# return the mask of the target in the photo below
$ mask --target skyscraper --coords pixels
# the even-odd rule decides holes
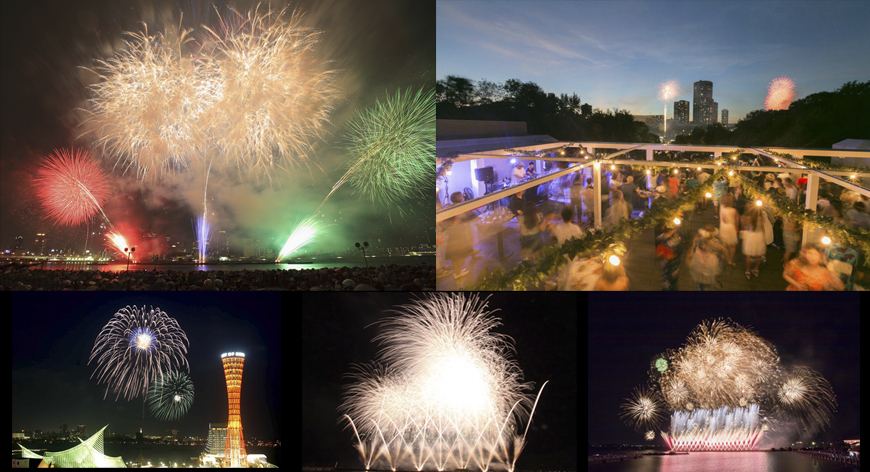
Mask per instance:
[[[712,95],[713,85],[711,81],[702,81],[694,82],[693,99],[693,122],[697,124],[706,125],[714,122],[713,115],[713,100]]]
[[[723,125],[727,126],[729,121],[729,113],[728,109],[723,109],[722,112],[722,117],[721,121]]]
[[[242,376],[245,357],[244,353],[238,352],[229,352],[221,355],[224,370],[227,384],[229,412],[225,446],[225,460],[230,467],[238,467],[246,464],[246,453],[240,414],[240,396]]]
[[[677,122],[682,123],[689,123],[689,102],[685,100],[681,100],[674,102],[674,118]]]

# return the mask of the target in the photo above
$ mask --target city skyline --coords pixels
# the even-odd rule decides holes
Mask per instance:
[[[816,92],[833,91],[847,82],[870,76],[870,54],[864,45],[870,44],[870,34],[862,22],[870,10],[865,2],[834,1],[821,4],[814,2],[507,2],[437,2],[437,79],[451,75],[500,83],[510,79],[535,82],[547,93],[578,95],[582,101],[602,110],[625,109],[636,115],[661,115],[661,102],[655,98],[660,83],[675,78],[682,86],[674,100],[693,100],[692,84],[703,79],[714,83],[714,99],[721,109],[729,109],[729,120],[734,123],[751,111],[763,109],[769,81],[783,75],[796,81],[796,100]]]
[[[58,293],[50,297],[22,294],[12,300],[13,317],[23,321],[12,325],[12,431],[30,430],[57,431],[63,423],[72,431],[82,423],[90,434],[106,425],[117,434],[135,434],[142,423],[143,406],[141,396],[128,401],[110,394],[103,398],[107,386],[90,377],[95,370],[94,363],[87,364],[96,336],[118,309],[131,305],[159,307],[178,322],[190,341],[187,357],[196,397],[188,412],[177,421],[161,422],[152,417],[146,406],[143,434],[148,435],[167,435],[169,430],[179,429],[179,436],[208,436],[208,423],[226,423],[228,419],[227,389],[221,354],[233,351],[244,352],[247,359],[241,393],[241,403],[246,439],[280,440],[281,398],[280,299],[278,295],[258,296],[256,307],[245,294],[190,294],[164,293],[151,296],[132,296],[124,293],[104,294],[98,297],[74,293]]]

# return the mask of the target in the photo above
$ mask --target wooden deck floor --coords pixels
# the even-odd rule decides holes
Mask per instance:
[[[498,260],[496,242],[495,238],[485,238],[475,247],[482,251],[469,262],[470,274],[457,280],[449,273],[437,279],[437,290],[461,290],[471,286],[481,273],[502,266],[509,268],[520,263],[519,233],[516,220],[508,224],[503,236],[504,252],[508,256],[502,261]],[[736,268],[727,268],[719,277],[721,285],[717,290],[734,291],[783,291],[788,284],[782,279],[782,269],[781,262],[783,250],[769,245],[767,255],[767,263],[760,266],[759,277],[748,280],[744,277],[745,261],[739,243],[734,257]],[[628,252],[625,262],[626,271],[631,283],[631,290],[661,291],[661,279],[659,266],[654,257],[654,230],[649,228],[636,237],[627,242]],[[714,218],[712,205],[701,215],[687,214],[685,224],[691,228],[690,234],[694,235],[698,229],[707,224],[713,224],[718,228],[718,220]],[[684,291],[698,290],[692,280],[684,257],[678,284],[678,290]],[[549,241],[549,233],[544,238]]]

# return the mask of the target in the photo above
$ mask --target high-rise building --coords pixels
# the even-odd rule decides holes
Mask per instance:
[[[713,107],[711,116],[713,124],[714,122],[715,124],[718,120],[718,102],[713,102]]]
[[[685,100],[681,100],[674,102],[674,118],[677,122],[682,123],[689,123],[689,102]]]
[[[729,113],[728,109],[723,109],[722,112],[722,117],[721,121],[723,125],[727,126],[729,122]]]
[[[226,444],[227,423],[209,423],[207,450],[208,454],[220,457],[224,457]]]
[[[702,81],[694,82],[693,99],[693,116],[692,118],[694,123],[704,125],[713,123],[713,100],[712,96],[713,88],[713,83],[710,81]]]
[[[229,352],[221,355],[227,386],[229,411],[225,447],[225,459],[229,467],[239,467],[246,465],[246,453],[240,414],[240,396],[242,376],[245,357],[244,353],[238,352]]]
[[[45,255],[46,234],[43,232],[38,232],[36,235],[34,252],[40,255]]]

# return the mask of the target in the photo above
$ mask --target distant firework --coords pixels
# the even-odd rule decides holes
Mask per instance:
[[[837,405],[831,386],[819,373],[807,367],[783,367],[775,347],[752,331],[733,322],[721,320],[704,321],[695,329],[680,349],[667,351],[655,357],[649,368],[651,389],[636,389],[633,398],[623,405],[621,416],[634,428],[653,429],[667,411],[673,411],[670,432],[661,432],[669,446],[676,450],[743,450],[756,448],[766,430],[793,423],[803,432],[811,433],[828,425]]]
[[[36,192],[47,214],[56,224],[73,226],[83,223],[97,214],[109,196],[109,185],[106,174],[89,152],[81,149],[76,150],[56,149],[37,170],[36,183]]]
[[[638,431],[644,427],[652,426],[663,419],[662,413],[664,410],[664,406],[658,397],[657,393],[644,389],[636,389],[631,399],[629,399],[623,405],[623,412],[621,416],[628,422],[633,423]]]
[[[675,80],[668,80],[660,85],[659,92],[658,96],[661,101],[668,102],[672,100],[676,97],[679,92],[679,83]]]
[[[794,97],[794,91],[795,85],[793,81],[786,77],[780,77],[772,80],[769,85],[768,90],[768,94],[765,101],[765,108],[768,110],[781,110],[788,109]]]
[[[178,420],[187,413],[194,399],[194,386],[189,376],[183,372],[173,371],[160,375],[151,382],[146,397],[150,413],[161,421],[171,421]]]

